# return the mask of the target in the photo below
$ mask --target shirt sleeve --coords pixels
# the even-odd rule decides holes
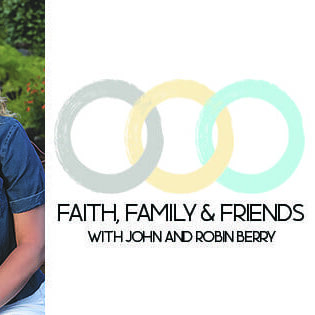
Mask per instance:
[[[1,171],[4,181],[4,187],[6,191],[10,209],[14,213],[21,213],[35,208],[45,203],[45,194],[44,171],[40,160],[24,129],[19,122],[16,121],[10,128],[2,145],[0,153],[1,159]]]

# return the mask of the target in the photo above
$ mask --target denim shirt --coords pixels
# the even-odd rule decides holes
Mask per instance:
[[[13,213],[17,214],[28,211],[45,203],[44,182],[44,172],[40,161],[21,124],[16,120],[10,117],[0,116],[0,265],[4,262],[9,255],[16,247],[13,217]],[[16,297],[11,300],[9,304],[30,296],[38,289],[44,280],[44,276],[40,270],[38,270]]]

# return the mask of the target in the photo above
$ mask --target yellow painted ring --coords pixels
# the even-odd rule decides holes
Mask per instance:
[[[216,150],[207,163],[197,170],[186,174],[175,174],[164,171],[156,167],[147,180],[150,184],[166,192],[175,193],[189,193],[197,191],[206,187],[213,183],[223,172],[227,166],[232,155],[233,148],[234,144],[232,127],[230,114],[225,107],[219,115],[216,121],[218,129],[218,138]],[[203,105],[214,93],[205,86],[197,82],[188,80],[175,80],[164,83],[153,88],[149,91],[141,96],[132,108],[128,118],[125,135],[125,141],[127,149],[128,158],[132,164],[136,163],[141,156],[144,150],[142,145],[141,132],[146,118],[152,109],[162,102],[170,98],[186,98],[194,100]]]

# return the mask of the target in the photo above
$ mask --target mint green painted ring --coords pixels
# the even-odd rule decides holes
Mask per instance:
[[[304,149],[304,134],[301,114],[295,104],[290,97],[276,86],[265,81],[251,80],[245,80],[230,85],[224,88],[212,96],[206,103],[201,112],[197,126],[196,133],[196,144],[200,161],[205,164],[213,154],[214,150],[212,139],[212,132],[213,126],[220,112],[230,103],[244,97],[255,98],[263,100],[270,103],[281,112],[287,123],[288,127],[288,144],[285,152],[278,162],[268,170],[257,174],[248,174],[237,172],[227,167],[217,181],[222,185],[237,192],[246,193],[262,193],[274,189],[283,183],[290,177],[297,167],[302,157]],[[269,126],[266,120],[266,128]]]

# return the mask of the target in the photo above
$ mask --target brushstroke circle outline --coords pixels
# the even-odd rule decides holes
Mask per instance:
[[[163,171],[157,167],[147,179],[150,184],[166,192],[177,193],[190,193],[199,190],[208,186],[216,180],[223,172],[227,166],[232,154],[234,144],[231,118],[227,109],[223,109],[217,118],[218,134],[218,143],[215,152],[207,162],[200,168],[193,172],[185,174],[175,174]],[[174,80],[156,86],[142,96],[136,103],[131,110],[126,128],[126,142],[128,157],[131,163],[135,163],[143,153],[143,149],[141,139],[141,131],[145,120],[148,114],[159,104],[167,99],[176,97],[187,98],[194,100],[203,105],[215,94],[205,86],[197,82],[188,80]]]
[[[217,181],[224,186],[237,192],[246,193],[260,193],[268,191],[277,187],[287,180],[296,169],[303,155],[305,141],[301,114],[292,99],[283,91],[276,86],[266,81],[252,80],[243,80],[230,85],[217,92],[212,98],[208,100],[201,112],[197,127],[197,132],[196,143],[200,160],[203,164],[207,162],[214,152],[214,148],[212,142],[212,127],[220,112],[225,109],[228,104],[241,98],[247,97],[260,99],[268,102],[278,109],[285,119],[288,126],[288,144],[285,152],[276,164],[268,170],[257,174],[248,174],[237,172],[229,168],[227,168]]]
[[[90,169],[80,162],[73,149],[71,139],[71,129],[74,121],[79,111],[88,104],[97,99],[106,97],[119,99],[132,105],[144,94],[138,88],[124,81],[118,80],[103,80],[91,84],[84,87],[71,96],[61,109],[55,128],[55,145],[58,158],[65,171],[77,182],[92,191],[106,193],[118,193],[126,191],[142,183],[150,175],[157,165],[161,155],[164,141],[162,132],[160,116],[157,110],[153,110],[148,116],[146,120],[147,126],[147,144],[145,149],[139,160],[126,170],[122,172],[114,174],[105,174],[94,171]]]

